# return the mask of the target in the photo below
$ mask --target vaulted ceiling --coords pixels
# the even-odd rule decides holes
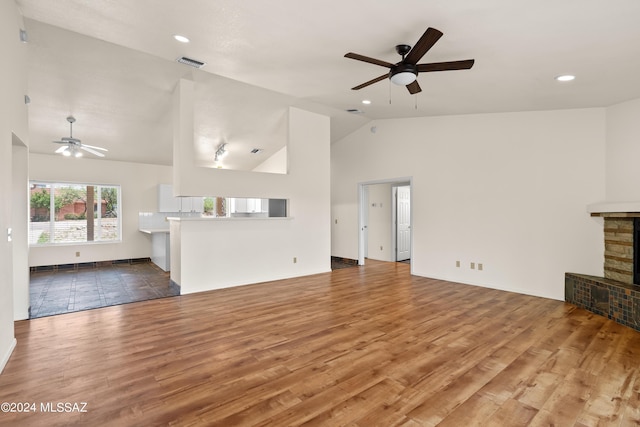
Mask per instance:
[[[640,3],[636,0],[542,0],[531,2],[508,0],[375,1],[299,0],[186,0],[119,0],[15,0],[25,18],[29,41],[30,150],[50,154],[57,147],[49,141],[68,135],[67,115],[75,115],[74,135],[88,144],[109,148],[108,159],[171,165],[171,93],[180,77],[196,80],[196,141],[206,164],[218,144],[226,141],[230,150],[238,150],[233,168],[250,169],[280,147],[286,135],[286,106],[295,105],[331,116],[332,142],[372,120],[406,117],[577,108],[603,107],[640,97],[640,24]],[[429,26],[445,33],[420,62],[435,62],[474,58],[472,70],[424,73],[417,77],[423,91],[415,96],[385,80],[355,92],[350,88],[385,73],[385,68],[343,57],[349,51],[394,63],[400,59],[393,46],[403,43],[413,45]],[[180,55],[206,62],[206,66],[198,70],[174,62]],[[577,77],[570,83],[558,83],[553,77],[569,73]],[[263,158],[247,155],[250,148],[264,148]],[[191,40],[187,45],[173,40],[173,34],[183,34]],[[362,110],[359,114],[347,113],[347,109]]]

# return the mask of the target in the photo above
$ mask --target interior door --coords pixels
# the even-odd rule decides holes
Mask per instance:
[[[403,261],[411,258],[411,228],[410,190],[410,186],[397,187],[396,198],[396,261]]]
[[[363,195],[362,203],[364,207],[362,214],[362,218],[363,222],[362,224],[363,242],[364,258],[368,258],[368,248],[369,242],[368,244],[369,237],[368,233],[369,215],[369,186],[365,186],[363,189]]]

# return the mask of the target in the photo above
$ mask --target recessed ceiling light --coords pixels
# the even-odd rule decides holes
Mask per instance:
[[[364,100],[362,100],[362,104],[368,105],[371,104],[371,101],[366,99]]]
[[[561,75],[554,78],[558,81],[562,82],[566,82],[571,81],[575,79],[575,76],[573,75]]]
[[[177,34],[173,35],[173,38],[178,41],[182,43],[189,43],[190,41],[190,39],[185,36]]]

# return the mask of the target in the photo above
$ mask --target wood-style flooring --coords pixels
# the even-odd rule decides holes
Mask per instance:
[[[35,413],[0,413],[0,425],[39,426],[145,426],[168,425],[193,426],[295,426],[299,425],[354,426],[628,426],[640,424],[640,333],[562,302],[409,275],[408,264],[368,261],[365,267],[346,268],[319,275],[142,302],[16,322],[17,345],[0,378],[0,402],[35,403]],[[45,412],[41,409],[81,410],[86,412]]]

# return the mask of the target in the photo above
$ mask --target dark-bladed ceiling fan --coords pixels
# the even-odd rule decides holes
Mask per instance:
[[[58,141],[51,141],[55,144],[64,144],[56,150],[55,153],[60,153],[66,156],[81,157],[83,153],[79,150],[83,150],[99,157],[104,157],[105,155],[99,151],[108,151],[107,149],[100,147],[93,146],[81,143],[81,140],[73,137],[72,131],[73,123],[77,120],[72,116],[68,116],[66,120],[70,123],[70,137],[63,137]]]
[[[401,44],[396,46],[396,52],[402,56],[402,60],[395,64],[373,58],[350,52],[344,55],[345,57],[389,68],[389,72],[371,80],[352,88],[352,90],[358,90],[388,78],[395,84],[406,86],[408,90],[412,95],[418,93],[422,90],[417,81],[417,77],[420,72],[426,72],[470,69],[474,63],[474,59],[434,63],[418,64],[418,61],[430,50],[443,34],[439,30],[429,27],[417,42],[413,48],[409,45]]]

